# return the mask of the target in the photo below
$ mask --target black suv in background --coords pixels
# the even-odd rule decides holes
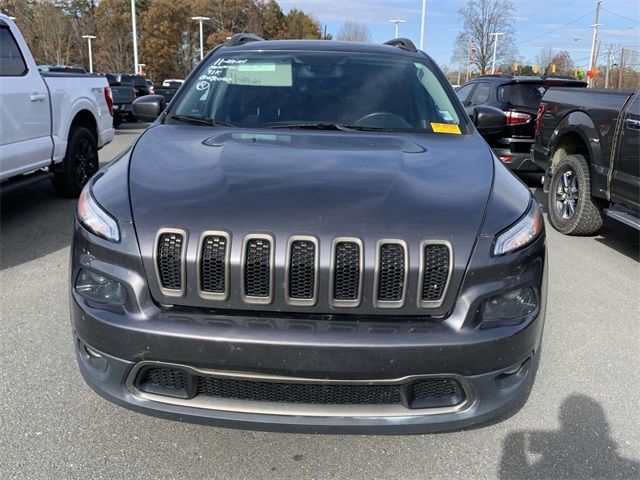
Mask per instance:
[[[456,93],[470,115],[475,107],[479,105],[489,105],[500,109],[506,113],[506,125],[502,133],[483,135],[499,159],[512,170],[527,172],[533,172],[540,171],[539,167],[531,161],[530,149],[534,142],[535,136],[535,121],[538,108],[543,95],[550,86],[578,87],[586,87],[587,83],[568,77],[548,77],[544,78],[525,76],[499,75],[488,75],[474,78],[459,88]]]
[[[136,93],[136,98],[147,95],[153,94],[153,84],[149,85],[145,77],[141,75],[125,74],[113,74],[116,80],[120,85],[127,86],[131,86],[135,89]]]

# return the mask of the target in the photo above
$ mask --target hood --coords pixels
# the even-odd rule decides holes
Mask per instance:
[[[195,258],[201,233],[206,230],[223,230],[231,235],[231,264],[240,263],[242,238],[251,233],[269,233],[275,238],[277,267],[279,251],[285,256],[287,238],[293,235],[313,235],[319,240],[321,267],[324,254],[328,258],[331,242],[337,237],[358,237],[364,242],[365,267],[369,256],[373,257],[378,239],[400,239],[408,244],[410,270],[418,269],[420,242],[427,239],[447,240],[454,248],[454,269],[463,273],[481,225],[493,178],[493,164],[490,150],[478,135],[421,135],[354,132],[276,130],[272,132],[215,127],[161,125],[149,129],[137,142],[130,162],[130,192],[133,216],[143,257],[151,269],[155,237],[161,228],[177,228],[186,231],[189,236],[187,262],[192,251]],[[187,282],[186,303],[193,292]],[[269,309],[269,305],[250,308]],[[152,288],[154,296],[163,296]]]

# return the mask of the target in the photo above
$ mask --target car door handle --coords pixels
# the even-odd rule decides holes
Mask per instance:
[[[30,100],[31,102],[42,101],[46,99],[48,95],[35,92],[33,92],[30,96]]]
[[[625,120],[626,128],[634,130],[640,130],[640,120],[634,119],[627,119]]]

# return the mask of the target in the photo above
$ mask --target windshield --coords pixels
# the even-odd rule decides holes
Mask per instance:
[[[172,113],[177,116],[201,117],[215,122],[247,127],[297,127],[307,125],[330,125],[355,126],[404,131],[462,133],[462,121],[447,91],[429,65],[412,59],[382,55],[335,52],[262,52],[226,54],[211,58],[209,62],[201,67],[199,73],[178,100]]]

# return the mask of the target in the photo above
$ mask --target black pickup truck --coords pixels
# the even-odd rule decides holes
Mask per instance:
[[[537,115],[535,144],[532,148],[532,156],[535,163],[545,170],[544,189],[548,195],[550,224],[563,234],[576,235],[589,235],[597,233],[601,227],[605,216],[609,216],[640,230],[640,93],[608,90],[558,88],[551,88],[544,95]]]

